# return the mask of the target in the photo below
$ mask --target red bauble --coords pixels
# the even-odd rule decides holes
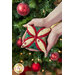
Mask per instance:
[[[58,61],[60,63],[62,63],[62,58],[59,58]]]
[[[30,68],[32,67],[27,66],[24,68],[24,72],[29,71],[33,70]]]
[[[42,66],[38,63],[33,63],[31,67],[34,72],[36,72],[40,71],[41,67]]]
[[[24,16],[28,15],[30,11],[30,10],[29,6],[25,3],[19,3],[17,7],[17,11],[19,15]]]
[[[17,41],[17,43],[16,43],[18,47],[21,47],[22,43],[22,39],[20,37]]]
[[[53,53],[51,53],[50,58],[50,59],[54,61],[58,60],[59,56],[59,53],[55,52]]]

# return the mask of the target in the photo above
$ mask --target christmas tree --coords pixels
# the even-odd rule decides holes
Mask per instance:
[[[45,75],[46,71],[52,72],[53,75],[57,75],[56,74],[55,70],[58,68],[60,68],[61,70],[62,64],[61,62],[62,58],[62,36],[61,36],[56,44],[57,45],[54,45],[48,54],[48,55],[45,59],[44,54],[45,53],[38,51],[40,52],[30,51],[24,48],[19,47],[22,45],[21,38],[23,35],[26,29],[26,28],[23,27],[23,25],[27,23],[33,19],[34,18],[43,18],[47,16],[61,1],[62,0],[12,0],[12,63],[14,68],[14,65],[18,63],[22,63],[25,67],[25,68],[24,72],[29,71],[31,71],[35,74],[33,75],[37,75],[37,72],[40,71]],[[23,11],[20,10],[24,9],[25,7],[25,10]],[[24,8],[20,8],[20,7],[24,7]],[[56,57],[56,58],[53,57],[57,56]],[[24,75],[24,73],[22,74]],[[58,1],[60,2],[57,2]]]

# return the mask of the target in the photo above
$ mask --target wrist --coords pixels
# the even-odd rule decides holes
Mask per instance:
[[[44,27],[51,27],[49,25],[48,18],[46,16],[44,19],[43,17]]]

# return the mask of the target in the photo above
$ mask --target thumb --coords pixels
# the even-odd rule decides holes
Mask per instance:
[[[31,21],[24,25],[23,26],[23,27],[27,27],[27,25],[33,25],[34,23],[32,19]]]
[[[47,51],[47,55],[50,50],[56,43],[58,39],[58,36],[51,32],[49,36],[47,41],[48,41]]]

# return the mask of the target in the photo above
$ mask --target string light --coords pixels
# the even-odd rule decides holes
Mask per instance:
[[[42,69],[42,72],[44,72],[44,69]]]
[[[60,38],[60,41],[62,41],[62,38]]]
[[[20,55],[23,55],[23,53],[20,53]]]
[[[34,59],[31,60],[34,61]]]
[[[20,60],[21,63],[23,63],[23,60]]]
[[[51,59],[48,60],[51,62]]]
[[[31,55],[31,53],[28,54]]]
[[[39,61],[40,61],[39,57],[38,60]]]
[[[58,53],[62,53],[63,52],[59,50]]]

